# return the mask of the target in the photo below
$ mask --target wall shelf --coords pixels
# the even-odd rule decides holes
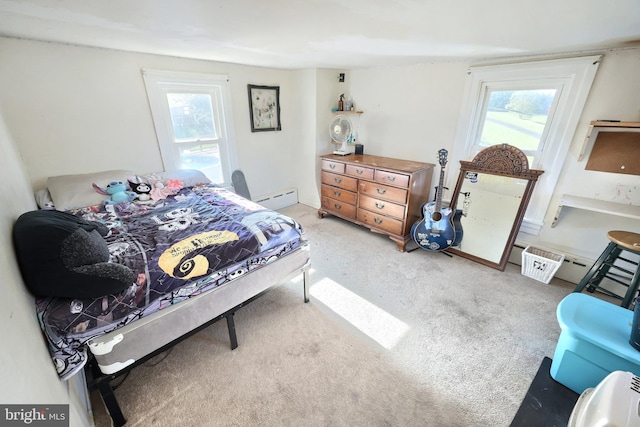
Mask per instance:
[[[636,122],[622,121],[618,122],[606,121],[591,121],[589,128],[580,152],[578,159],[579,162],[583,159],[587,146],[596,139],[599,132],[640,132],[640,122]]]
[[[640,206],[627,205],[619,203],[568,195],[563,195],[555,216],[551,226],[552,228],[556,226],[562,209],[567,207],[602,213],[635,219],[640,219]]]
[[[333,114],[363,114],[363,111],[357,110],[359,111],[332,111]]]
[[[640,122],[620,121],[621,122],[603,121],[593,121],[590,123],[592,126],[605,127],[619,127],[636,128],[640,128]]]

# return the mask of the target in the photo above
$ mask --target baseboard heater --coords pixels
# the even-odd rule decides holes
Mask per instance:
[[[288,188],[278,192],[258,197],[253,199],[253,201],[263,206],[272,210],[276,210],[299,203],[298,202],[298,193],[296,188]]]

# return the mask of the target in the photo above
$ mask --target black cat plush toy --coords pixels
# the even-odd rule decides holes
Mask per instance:
[[[142,201],[146,201],[150,200],[150,194],[152,189],[150,184],[144,182],[138,183],[133,182],[129,179],[129,185],[132,191],[137,194],[137,200]]]

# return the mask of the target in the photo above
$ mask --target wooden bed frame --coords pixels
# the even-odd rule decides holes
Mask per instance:
[[[304,302],[308,302],[310,251],[308,242],[304,242],[298,249],[275,261],[202,294],[166,308],[107,334],[89,341],[90,359],[85,368],[89,390],[98,390],[111,417],[115,426],[119,427],[125,424],[126,420],[114,394],[110,381],[120,376],[222,318],[226,318],[232,351],[238,346],[233,316],[240,308],[259,297],[269,290],[302,274]]]

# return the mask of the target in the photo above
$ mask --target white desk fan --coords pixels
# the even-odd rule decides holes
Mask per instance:
[[[333,143],[341,144],[341,147],[333,151],[333,154],[340,155],[347,155],[353,152],[347,144],[352,141],[353,126],[351,120],[347,117],[343,115],[339,115],[335,117],[330,126],[330,136]]]

